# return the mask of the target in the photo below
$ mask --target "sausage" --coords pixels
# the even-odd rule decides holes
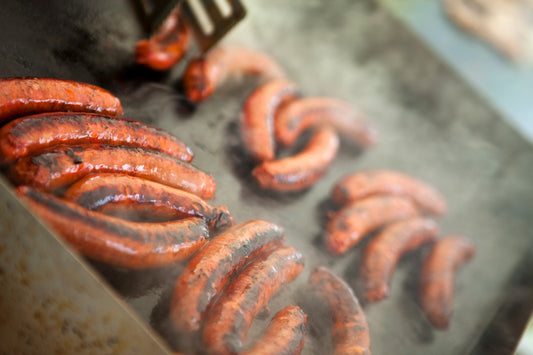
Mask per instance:
[[[297,355],[301,353],[305,342],[307,317],[301,308],[294,306],[288,306],[277,313],[272,319],[264,335],[256,344],[253,348],[242,353],[242,355]]]
[[[125,217],[129,217],[134,220],[147,221],[158,221],[171,220],[186,217],[201,217],[206,221],[212,230],[221,230],[226,229],[235,223],[226,206],[213,207],[197,196],[187,192],[139,177],[119,174],[104,174],[91,174],[73,184],[64,194],[64,198],[76,203],[89,210],[95,210],[110,215]]]
[[[365,117],[349,104],[339,99],[324,97],[309,97],[292,101],[278,110],[275,120],[275,135],[278,142],[285,146],[289,146],[293,144],[304,130],[310,127],[320,125],[327,125],[336,129],[338,133],[349,138],[362,147],[369,147],[377,142],[377,131],[370,125]]]
[[[137,121],[126,119],[87,113],[47,113],[19,118],[7,124],[0,129],[0,155],[4,163],[10,163],[21,157],[33,154],[40,150],[62,144],[69,145],[75,145],[91,143],[113,145],[135,146],[160,151],[181,160],[188,162],[192,161],[194,155],[190,148],[166,131]]]
[[[455,274],[459,267],[471,260],[475,254],[475,245],[467,239],[461,236],[449,236],[439,240],[425,259],[422,266],[420,278],[420,296],[421,308],[432,325],[437,328],[442,329],[448,328],[453,313],[454,293],[454,284]]]
[[[188,28],[180,18],[179,9],[175,9],[168,17],[154,35],[148,39],[138,41],[135,48],[135,59],[137,64],[145,65],[151,69],[159,71],[169,70],[182,59],[188,48],[190,36]]]
[[[337,212],[328,223],[324,237],[326,247],[332,254],[343,254],[356,244],[367,234],[389,223],[408,218],[414,217],[418,215],[418,210],[410,200],[401,197],[389,196],[376,196],[357,201],[350,203]]]
[[[20,185],[30,185],[46,191],[52,191],[69,185],[90,173],[121,173],[141,177],[190,192],[204,199],[208,199],[213,196],[216,186],[212,177],[187,163],[167,155],[154,151],[136,147],[97,145],[78,145],[76,146],[64,146],[43,152],[38,155],[21,158],[10,168],[9,175],[13,182]]]
[[[164,223],[138,223],[126,221],[87,210],[71,202],[60,199],[44,192],[39,191],[27,186],[21,186],[16,189],[16,193],[31,209],[37,216],[41,218],[64,239],[82,254],[90,258],[121,267],[136,269],[159,267],[186,260],[205,244],[209,236],[205,221],[200,218],[188,218],[177,221]]]
[[[265,251],[281,244],[285,237],[282,228],[273,223],[262,220],[253,220],[233,227],[210,241],[199,253],[194,256],[178,279],[173,292],[170,311],[172,321],[176,329],[183,333],[190,333],[198,330],[211,304],[231,277],[237,273],[248,261],[253,259]]]
[[[309,187],[315,183],[325,174],[335,158],[339,145],[339,140],[337,135],[330,127],[322,127],[317,130],[304,149],[296,155],[289,157],[270,161],[266,161],[253,169],[252,174],[258,184],[261,188],[279,191],[298,191]]]
[[[207,55],[193,59],[188,65],[185,71],[183,79],[184,88],[187,96],[192,102],[201,102],[208,98],[218,86],[223,84],[229,78],[245,74],[257,75],[266,81],[278,78],[284,78],[285,74],[283,70],[274,60],[264,53],[259,51],[241,47],[223,46],[211,50]]]
[[[333,355],[346,355],[350,354],[371,355],[370,333],[365,314],[351,288],[342,280],[325,267],[319,267],[312,271],[309,282],[315,291],[319,293],[328,306],[332,323],[332,329]]]
[[[303,270],[304,262],[302,254],[292,247],[281,247],[269,253],[266,253],[250,263],[234,280],[230,282],[211,310],[205,323],[202,335],[202,341],[209,355],[215,354],[219,355],[239,353],[251,323],[259,311],[266,306],[271,297],[284,285],[294,280]]]
[[[121,116],[123,112],[119,99],[107,91],[94,85],[66,80],[46,78],[10,78],[8,79],[0,79],[0,124],[14,118],[37,113],[61,111],[91,112],[114,116]]]
[[[359,274],[364,290],[364,297],[371,302],[377,302],[387,297],[391,278],[398,260],[405,254],[418,248],[424,244],[435,240],[439,231],[439,228],[436,222],[430,219],[419,217],[393,223],[384,229],[380,234],[370,241],[364,252]]]
[[[370,196],[381,194],[389,194],[406,196],[410,198],[423,210],[428,213],[435,215],[441,215],[445,213],[446,209],[446,202],[443,196],[433,188],[427,184],[414,178],[399,172],[387,170],[368,170],[347,175],[336,183],[332,191],[332,198],[334,202],[340,205]]]
[[[274,116],[279,106],[293,98],[297,95],[297,88],[295,84],[284,79],[276,79],[267,82],[259,87],[249,96],[244,105],[241,117],[241,133],[244,147],[249,154],[257,161],[261,162],[275,159],[274,125]]]

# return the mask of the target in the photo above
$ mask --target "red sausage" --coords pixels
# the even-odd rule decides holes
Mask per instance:
[[[69,145],[75,145],[91,143],[113,145],[135,146],[160,151],[183,161],[190,162],[194,156],[190,148],[166,131],[132,120],[87,113],[47,113],[19,118],[7,124],[0,129],[0,154],[4,163],[10,163],[21,157],[33,154],[40,150],[62,144]]]
[[[389,223],[404,219],[413,217],[419,215],[416,207],[412,204],[410,200],[400,197],[388,196],[379,196],[375,197],[371,197],[348,204],[335,214],[328,224],[325,236],[325,243],[327,248],[331,253],[338,254],[343,254],[356,244],[367,234]]]
[[[298,191],[309,187],[315,183],[325,174],[335,158],[339,145],[339,140],[337,134],[331,129],[327,127],[318,128],[314,135],[310,140],[304,150],[291,157],[264,162],[255,168],[251,173],[261,188],[280,191]]]
[[[215,354],[219,355],[239,353],[251,323],[259,311],[266,306],[271,297],[284,285],[294,280],[303,270],[304,262],[302,254],[292,247],[281,247],[269,253],[266,253],[250,263],[227,287],[214,305],[206,321],[202,334],[202,340],[208,354]]]
[[[324,267],[318,267],[312,272],[309,282],[314,289],[322,296],[329,308],[332,322],[332,339],[334,348],[333,355],[351,355],[356,354],[363,355],[371,355],[369,329],[364,312],[352,290],[343,280],[333,274],[331,271]]]
[[[292,145],[297,139],[303,131],[310,127],[320,125],[327,125],[336,129],[338,133],[347,137],[364,147],[368,147],[377,142],[377,133],[370,125],[364,117],[350,105],[344,101],[333,98],[317,97],[311,97],[295,100],[280,108],[276,116],[275,123],[275,131],[276,139],[282,144],[286,146]]]
[[[364,297],[371,302],[377,302],[387,297],[391,278],[398,260],[405,254],[418,248],[424,244],[435,240],[439,231],[439,228],[436,222],[430,219],[417,217],[408,220],[396,222],[390,225],[386,228],[368,244],[365,250],[359,273],[362,284],[364,288]]]
[[[247,152],[257,161],[261,162],[275,159],[274,127],[274,116],[279,106],[291,99],[297,95],[297,89],[295,84],[284,79],[276,79],[268,82],[260,86],[249,96],[244,105],[241,117],[241,133],[244,146]]]
[[[189,64],[184,74],[183,82],[187,97],[194,102],[199,102],[208,98],[218,86],[222,85],[229,78],[245,74],[257,75],[266,80],[280,78],[284,78],[285,74],[282,68],[272,59],[267,55],[259,51],[241,47],[225,46],[212,49],[207,55],[192,60]]]
[[[461,236],[449,236],[438,241],[434,246],[432,250],[423,263],[421,272],[420,295],[421,307],[431,324],[437,328],[442,329],[448,328],[453,313],[454,293],[454,282],[455,274],[458,268],[472,259],[475,254],[475,247],[473,243],[467,239]]]
[[[213,196],[216,186],[212,177],[189,164],[165,154],[141,148],[132,147],[97,145],[81,145],[77,146],[64,146],[49,150],[35,156],[29,156],[18,160],[10,169],[10,176],[13,182],[20,185],[30,185],[46,191],[52,191],[69,185],[91,173],[121,173],[141,177],[190,192],[204,199],[208,199]]]
[[[282,243],[284,239],[284,232],[280,227],[270,222],[259,220],[253,220],[234,227],[210,241],[200,252],[193,257],[178,280],[175,286],[170,310],[173,323],[178,330],[185,333],[193,332],[199,329],[207,311],[210,305],[231,277],[237,273],[245,264],[265,251]]]
[[[0,124],[14,118],[37,113],[61,111],[91,112],[114,116],[120,116],[123,112],[119,99],[107,91],[94,85],[66,80],[43,78],[11,78],[9,79],[0,79]]]
[[[303,310],[296,306],[288,306],[276,314],[272,319],[264,335],[256,344],[253,348],[241,354],[243,355],[296,355],[300,354],[303,348],[305,341],[307,317]]]
[[[90,258],[121,267],[136,269],[159,267],[186,260],[202,247],[209,236],[205,221],[200,218],[189,218],[174,222],[162,223],[135,223],[103,215],[96,212],[89,211],[71,202],[59,199],[49,194],[35,190],[31,187],[24,186],[17,188],[16,192],[22,200],[28,204],[30,208],[64,239],[82,254]]]
[[[446,209],[446,201],[439,192],[427,184],[402,173],[388,170],[369,170],[355,173],[348,175],[343,178],[334,186],[332,194],[334,202],[341,205],[370,196],[381,194],[406,196],[412,199],[420,208],[429,213],[436,215],[441,215],[445,213]]]

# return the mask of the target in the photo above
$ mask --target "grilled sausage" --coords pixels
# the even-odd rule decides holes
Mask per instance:
[[[285,74],[282,68],[272,59],[264,53],[259,51],[241,47],[225,46],[212,49],[207,55],[191,60],[184,74],[183,81],[186,94],[189,99],[194,102],[198,102],[203,101],[209,97],[218,86],[224,83],[227,79],[244,74],[248,74],[257,75],[266,80],[280,78],[284,78]]]
[[[71,202],[59,199],[47,193],[39,191],[27,186],[20,186],[16,191],[20,198],[28,204],[30,208],[64,239],[82,254],[90,258],[117,266],[134,269],[158,267],[186,260],[196,252],[206,242],[209,235],[205,221],[200,218],[189,218],[178,221],[165,223],[135,223],[107,216],[87,210]]]
[[[91,143],[113,145],[135,146],[160,151],[183,161],[190,162],[194,156],[190,148],[166,131],[133,120],[86,113],[46,113],[32,116],[23,117],[10,122],[0,129],[0,155],[4,163],[9,163],[21,157],[33,154],[40,150],[62,144],[75,145]]]
[[[123,112],[119,99],[107,91],[94,85],[66,80],[43,78],[11,78],[9,79],[0,79],[0,124],[14,118],[37,113],[61,111],[92,112],[119,117]]]
[[[264,335],[253,348],[241,354],[244,355],[296,355],[300,354],[303,348],[305,341],[307,317],[303,310],[296,306],[288,306],[276,314],[272,319]]]
[[[318,292],[325,301],[328,306],[330,312],[332,323],[332,339],[334,350],[332,355],[351,355],[355,354],[364,355],[371,355],[369,329],[364,312],[352,290],[343,280],[333,274],[331,271],[324,267],[318,267],[312,273],[309,280],[310,285]]]
[[[248,262],[266,250],[282,243],[284,239],[284,232],[280,227],[270,222],[259,220],[254,220],[235,226],[212,240],[199,253],[194,256],[178,279],[174,289],[171,305],[171,318],[177,330],[187,333],[198,330],[211,303],[220,292],[230,278],[236,273]]]
[[[233,219],[226,206],[213,207],[197,196],[181,190],[138,177],[119,174],[107,174],[91,174],[73,184],[64,194],[64,198],[80,205],[90,210],[95,210],[108,215],[117,216],[128,219],[143,221],[165,221],[186,217],[201,217],[206,221],[212,230],[223,230],[233,225]]]
[[[359,242],[365,235],[389,223],[404,219],[413,217],[418,215],[418,211],[414,205],[410,200],[401,197],[387,196],[378,196],[376,197],[371,197],[348,204],[335,214],[328,224],[324,238],[327,249],[332,253],[337,254],[342,254]]]
[[[298,191],[309,187],[315,183],[324,175],[335,158],[339,145],[339,140],[337,135],[330,127],[323,127],[318,129],[308,143],[304,150],[293,156],[281,159],[263,162],[252,171],[253,176],[261,188],[280,191]]]
[[[446,201],[440,193],[427,184],[402,173],[388,170],[370,170],[354,173],[346,176],[336,183],[332,192],[332,197],[334,202],[341,205],[373,195],[384,194],[389,194],[406,196],[410,198],[422,209],[428,213],[436,215],[441,215],[445,213],[446,209]]]
[[[151,69],[159,71],[169,70],[182,59],[188,48],[189,44],[189,31],[187,27],[180,18],[179,9],[175,9],[169,16],[154,35],[148,39],[141,40],[136,44],[135,51],[135,57],[136,63],[147,66]]]
[[[368,147],[377,142],[377,133],[360,113],[347,103],[339,99],[322,97],[311,97],[295,100],[285,105],[278,111],[275,121],[275,132],[276,138],[282,145],[289,146],[293,144],[304,130],[310,127],[320,125],[327,125],[336,129],[338,133],[349,138],[362,147]]]
[[[418,248],[422,245],[436,239],[439,229],[437,223],[430,219],[417,217],[408,220],[396,222],[390,225],[386,228],[368,244],[365,250],[359,273],[360,278],[364,289],[364,297],[371,302],[377,302],[387,297],[389,290],[389,285],[396,265],[399,259],[405,254]]]
[[[70,185],[79,179],[91,173],[121,173],[141,177],[190,192],[207,200],[213,196],[216,186],[212,177],[187,163],[162,153],[136,147],[111,146],[103,145],[81,145],[77,146],[65,146],[46,151],[38,155],[19,159],[10,169],[10,176],[13,182],[20,185],[30,185],[46,191],[50,191]]]
[[[297,95],[297,89],[295,84],[284,79],[276,79],[268,82],[260,86],[249,96],[244,105],[241,117],[241,133],[244,146],[247,152],[257,161],[261,162],[275,159],[274,125],[274,116],[279,106],[293,98]]]
[[[266,253],[250,263],[235,279],[231,281],[213,307],[206,321],[202,334],[202,340],[208,354],[215,354],[219,355],[239,353],[251,323],[259,311],[268,304],[269,299],[284,285],[295,279],[303,271],[304,263],[302,254],[292,247],[281,247],[269,253]]]
[[[437,328],[442,329],[448,328],[453,313],[454,293],[454,284],[455,274],[458,268],[472,259],[475,253],[475,247],[473,243],[467,239],[461,236],[451,236],[441,239],[435,244],[432,250],[423,263],[420,278],[420,297],[421,307],[431,324]]]

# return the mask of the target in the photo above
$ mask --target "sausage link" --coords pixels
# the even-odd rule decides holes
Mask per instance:
[[[76,203],[87,209],[97,211],[105,214],[124,218],[136,221],[167,221],[185,217],[201,217],[207,222],[211,229],[219,231],[230,227],[235,223],[226,206],[213,207],[197,196],[187,192],[139,177],[120,174],[104,174],[91,174],[73,184],[64,194],[65,199]]]
[[[285,74],[283,70],[274,60],[264,53],[259,51],[241,47],[223,46],[211,50],[207,55],[191,60],[184,74],[183,81],[186,94],[189,99],[194,102],[198,102],[203,101],[209,97],[218,86],[223,84],[229,78],[246,74],[259,76],[266,81],[271,79],[284,78]]]
[[[381,300],[388,296],[390,282],[396,265],[399,259],[405,254],[418,248],[424,244],[435,240],[439,231],[439,228],[436,222],[430,219],[418,217],[407,220],[396,222],[387,227],[369,243],[365,250],[359,273],[360,278],[364,289],[364,297],[371,302],[376,302]]]
[[[135,146],[158,151],[190,163],[194,156],[190,148],[166,131],[137,121],[126,119],[87,113],[63,113],[47,113],[19,118],[7,124],[0,129],[0,155],[4,163],[10,163],[19,158],[33,154],[40,150],[63,144],[67,145],[92,144]]]
[[[324,267],[318,267],[312,273],[309,280],[310,284],[321,296],[325,300],[330,312],[332,323],[332,339],[334,350],[332,355],[351,355],[355,354],[364,355],[370,355],[370,338],[369,329],[364,312],[352,290],[343,280],[333,274],[331,271]]]
[[[66,80],[46,78],[10,78],[8,79],[0,79],[0,124],[14,118],[37,113],[62,111],[91,112],[114,116],[121,116],[123,112],[119,99],[107,91],[94,85]]]
[[[339,99],[323,97],[309,97],[295,100],[283,106],[276,115],[275,122],[275,134],[276,138],[282,145],[289,146],[293,144],[304,130],[310,127],[320,125],[327,125],[333,127],[340,134],[349,138],[363,147],[368,147],[376,143],[377,139],[377,133],[360,113],[347,103]]]
[[[453,312],[454,296],[454,284],[455,274],[459,267],[471,260],[475,254],[475,245],[467,239],[461,236],[449,236],[439,240],[434,246],[430,253],[423,262],[420,279],[420,297],[421,307],[431,324],[435,327],[440,329],[444,329],[448,328]]]
[[[436,215],[441,215],[445,213],[446,209],[446,202],[443,196],[432,187],[425,183],[402,173],[388,170],[370,170],[354,173],[346,176],[336,183],[333,189],[332,194],[333,201],[340,205],[370,196],[381,194],[390,194],[410,197],[423,211]]]
[[[414,217],[418,215],[418,211],[414,205],[410,200],[400,197],[388,196],[379,196],[375,197],[371,197],[348,204],[335,214],[328,224],[325,235],[325,243],[327,248],[331,253],[338,254],[343,254],[356,244],[367,234],[389,223],[408,218]]]
[[[266,253],[250,263],[234,280],[230,282],[211,310],[205,324],[202,334],[202,340],[208,354],[215,354],[219,355],[239,353],[251,323],[259,311],[268,304],[271,297],[284,285],[294,280],[303,270],[304,262],[302,254],[292,247],[281,247],[269,253]]]
[[[285,237],[282,228],[273,223],[261,220],[253,220],[248,222],[235,226],[212,240],[197,254],[193,257],[178,279],[174,289],[170,310],[173,323],[177,330],[186,333],[193,332],[198,330],[212,302],[233,275],[237,273],[245,264],[265,251],[281,244]]]
[[[39,191],[27,186],[20,186],[16,191],[19,196],[30,208],[64,239],[82,254],[90,258],[121,267],[136,269],[165,266],[174,263],[184,261],[194,254],[207,240],[209,236],[205,221],[200,218],[189,218],[178,221],[165,223],[135,223],[107,216],[87,210],[71,202],[59,199],[47,193]]]
[[[213,196],[216,186],[212,177],[187,163],[167,155],[154,151],[136,147],[97,145],[79,145],[77,146],[64,146],[42,152],[38,155],[21,158],[12,166],[9,173],[13,182],[20,185],[30,185],[46,191],[52,191],[69,185],[91,173],[121,173],[140,177],[190,192],[204,199],[208,199]]]
[[[277,313],[272,319],[264,335],[253,348],[241,354],[243,355],[297,355],[301,353],[305,342],[307,317],[301,308],[294,306],[288,306]]]
[[[253,169],[252,174],[255,179],[261,188],[280,191],[298,191],[309,187],[315,183],[325,174],[335,158],[339,145],[339,140],[337,135],[330,127],[322,127],[317,130],[304,149],[294,156],[276,160],[266,161]]]

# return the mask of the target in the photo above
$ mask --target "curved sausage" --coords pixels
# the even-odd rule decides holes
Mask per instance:
[[[337,135],[331,128],[323,127],[317,130],[304,149],[296,155],[278,160],[266,161],[253,169],[252,174],[255,179],[261,188],[280,191],[298,191],[309,187],[315,183],[325,174],[335,158],[339,145],[339,140]]]
[[[62,144],[69,145],[75,145],[91,143],[113,145],[135,146],[158,151],[172,156],[178,159],[188,162],[192,161],[194,155],[189,147],[166,131],[137,121],[121,118],[85,113],[62,113],[48,113],[23,117],[10,122],[0,129],[0,155],[3,163],[10,163],[21,157],[33,154],[40,150]]]
[[[37,113],[63,111],[91,112],[114,116],[121,116],[123,112],[119,99],[106,90],[93,85],[67,80],[44,78],[10,78],[8,79],[0,79],[0,124],[14,118]]]
[[[288,306],[277,313],[272,319],[263,336],[252,349],[242,353],[242,355],[296,355],[300,354],[303,348],[305,341],[307,317],[301,308],[294,306]]]
[[[369,243],[365,250],[359,273],[360,278],[364,289],[364,297],[371,302],[377,302],[387,297],[389,290],[389,285],[396,265],[399,259],[405,254],[418,248],[424,244],[435,240],[439,231],[439,228],[436,222],[430,219],[418,217],[393,223],[387,227]]]
[[[414,217],[418,215],[418,210],[410,200],[401,197],[389,196],[376,196],[350,203],[337,212],[329,222],[327,226],[324,238],[326,247],[331,253],[338,254],[343,254],[356,244],[367,234],[389,223],[408,218]]]
[[[436,215],[441,215],[445,213],[446,209],[446,202],[443,196],[432,187],[425,183],[402,173],[388,170],[368,170],[347,175],[335,184],[332,193],[332,197],[334,202],[340,205],[370,196],[375,195],[382,194],[407,196],[413,200],[420,208],[429,213]]]
[[[282,286],[294,280],[303,270],[304,262],[302,254],[292,247],[281,247],[269,253],[266,253],[250,263],[244,270],[231,281],[213,307],[206,321],[202,334],[202,340],[208,354],[215,354],[220,355],[238,353],[241,349],[250,325],[257,314],[263,307],[267,306],[269,300]]]
[[[237,273],[245,264],[267,250],[282,243],[285,237],[282,228],[273,223],[261,220],[254,220],[235,226],[212,240],[197,254],[193,257],[178,279],[174,289],[170,310],[173,323],[177,330],[186,333],[193,332],[199,329],[207,311],[210,305],[231,277]]]
[[[80,145],[78,146],[64,146],[43,152],[38,155],[21,158],[12,166],[9,173],[13,182],[20,185],[29,185],[47,191],[55,190],[69,185],[91,173],[121,173],[141,177],[190,192],[204,199],[208,199],[213,196],[216,186],[212,177],[187,163],[162,153],[136,147],[111,146],[103,145]]]
[[[64,239],[82,254],[90,258],[121,267],[136,269],[159,267],[186,260],[205,244],[209,236],[207,227],[204,220],[200,218],[189,218],[178,221],[165,223],[135,223],[103,215],[96,212],[89,211],[71,202],[59,199],[51,195],[26,186],[21,186],[16,191],[20,198],[41,218]]]
[[[191,60],[184,74],[183,81],[186,94],[189,99],[194,102],[198,102],[203,101],[209,97],[217,87],[223,84],[229,78],[245,74],[250,75],[256,75],[266,80],[280,78],[284,78],[285,74],[283,70],[274,60],[264,53],[259,51],[241,47],[227,46],[223,46],[211,50],[207,55]]]
[[[187,217],[201,217],[206,221],[212,230],[223,230],[233,225],[233,219],[226,206],[213,207],[197,196],[187,192],[139,177],[119,174],[91,174],[73,184],[64,194],[64,198],[78,204],[87,209],[114,216],[129,217],[134,220],[145,221],[165,221]]]
[[[323,97],[309,97],[295,100],[283,106],[276,115],[275,122],[275,132],[276,138],[282,145],[289,146],[293,144],[304,130],[310,127],[327,125],[335,128],[338,133],[349,138],[362,147],[367,147],[371,146],[377,142],[377,133],[362,115],[349,104],[339,99]]]
[[[135,59],[137,64],[145,65],[151,69],[159,71],[169,70],[182,59],[188,48],[190,35],[187,27],[180,18],[179,9],[175,9],[163,23],[156,33],[148,39],[138,41],[135,48]]]
[[[295,84],[285,79],[274,79],[258,87],[247,99],[244,105],[241,116],[241,133],[244,146],[247,152],[257,161],[261,162],[275,159],[274,125],[274,116],[279,106],[293,98],[297,95],[297,88]]]
[[[352,290],[343,280],[333,274],[331,271],[324,267],[318,267],[312,273],[309,280],[310,285],[319,293],[326,302],[330,311],[332,323],[332,340],[334,348],[333,355],[347,355],[349,354],[370,355],[370,338],[369,329],[364,312]]]
[[[437,328],[442,329],[448,328],[453,313],[454,293],[454,282],[455,274],[458,268],[472,259],[475,254],[475,247],[473,243],[467,239],[461,236],[451,236],[441,239],[436,243],[430,253],[423,262],[420,279],[420,297],[421,307],[431,324]]]

